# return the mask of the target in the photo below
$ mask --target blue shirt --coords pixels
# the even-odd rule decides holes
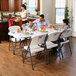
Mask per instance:
[[[65,26],[64,26],[60,29],[57,31],[59,32],[66,28],[67,29],[69,29],[69,26],[67,25]]]

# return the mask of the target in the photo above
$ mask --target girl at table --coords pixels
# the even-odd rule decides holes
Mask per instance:
[[[16,17],[10,14],[9,15],[9,20],[8,18],[9,27],[14,26],[12,25],[16,25],[12,22],[16,19]]]

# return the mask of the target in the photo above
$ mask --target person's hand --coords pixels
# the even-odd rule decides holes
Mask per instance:
[[[21,17],[17,17],[17,19],[22,20],[22,18]]]
[[[25,27],[25,24],[21,25],[24,27]]]

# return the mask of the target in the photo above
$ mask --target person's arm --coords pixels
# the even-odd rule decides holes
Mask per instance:
[[[20,18],[22,19],[26,19],[27,17],[27,13],[25,13],[24,17]]]
[[[64,28],[64,29],[60,31],[62,33],[68,29],[66,28]]]
[[[34,22],[33,20],[33,24],[37,24],[37,20],[35,20]]]
[[[48,28],[50,25],[49,21],[47,19],[46,21]]]

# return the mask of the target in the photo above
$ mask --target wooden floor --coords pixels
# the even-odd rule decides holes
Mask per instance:
[[[43,62],[40,64],[35,65],[35,69],[34,72],[31,68],[31,65],[29,61],[26,61],[23,65],[22,60],[22,59],[20,55],[16,53],[16,55],[13,55],[11,50],[10,52],[8,49],[8,42],[2,42],[2,44],[0,44],[0,76],[76,76],[76,38],[71,38],[71,42],[72,52],[73,52],[72,56],[70,56],[69,49],[65,47],[69,47],[68,46],[67,44],[63,49],[64,54],[64,58],[63,61],[60,61],[58,57],[56,56],[51,56],[51,64],[49,65],[45,65],[45,62]]]

